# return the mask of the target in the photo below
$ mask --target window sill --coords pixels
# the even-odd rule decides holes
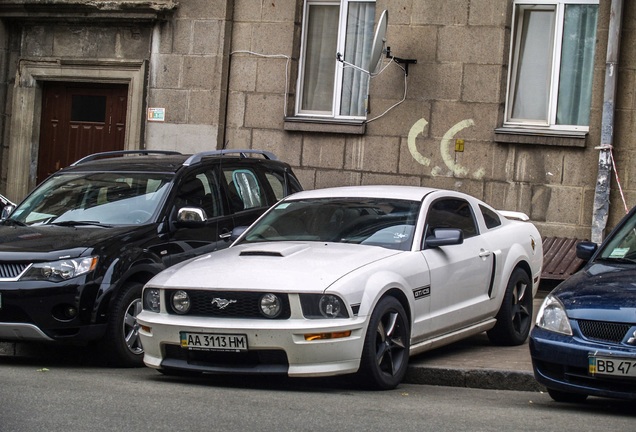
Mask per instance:
[[[586,138],[589,132],[579,131],[562,131],[539,129],[515,128],[507,127],[495,128],[495,142],[499,143],[514,144],[524,144],[569,147],[585,147],[586,143]]]
[[[304,117],[285,117],[284,122],[284,130],[288,131],[311,132],[337,133],[342,134],[363,135],[366,131],[366,122],[362,120],[344,120],[328,119]]]

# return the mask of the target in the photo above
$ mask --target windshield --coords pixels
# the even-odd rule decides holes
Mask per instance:
[[[366,198],[332,198],[326,199],[287,201],[279,204],[247,232],[243,242],[283,241],[310,241],[352,243],[378,246],[401,250],[410,250],[412,243],[414,230],[421,203],[413,201]]]
[[[28,225],[56,224],[67,225],[123,225],[148,223],[158,208],[168,190],[168,184],[172,179],[173,175],[161,173],[131,173],[101,172],[99,173],[82,173],[64,174],[52,177],[38,187],[11,215],[8,221]]]
[[[627,260],[636,262],[636,213],[634,213],[626,222],[608,241],[604,248],[600,252],[599,257],[603,259],[618,260],[623,261]]]

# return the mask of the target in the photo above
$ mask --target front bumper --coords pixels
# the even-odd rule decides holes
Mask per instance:
[[[0,341],[45,341],[76,342],[83,343],[100,338],[105,333],[105,323],[97,323],[95,312],[98,285],[89,281],[83,276],[55,284],[47,281],[10,282],[0,282]],[[72,309],[76,312],[71,317],[65,312]]]
[[[218,373],[267,374],[286,374],[290,376],[325,376],[352,373],[358,370],[368,321],[363,316],[351,319],[325,320],[291,319],[278,321],[255,319],[214,319],[195,317],[176,316],[143,311],[136,317],[140,327],[139,334],[145,351],[144,360],[147,366],[168,371],[175,370]],[[180,332],[227,334],[242,334],[247,336],[248,351],[237,353],[210,351],[192,351],[180,347]],[[351,335],[347,337],[310,341],[305,340],[305,334],[341,332],[351,330]]]
[[[529,344],[535,378],[540,383],[548,388],[564,392],[576,393],[604,397],[636,400],[636,379],[628,378],[593,375],[588,372],[590,356],[618,357],[632,360],[636,363],[636,347],[632,348],[594,342],[555,333],[547,331],[538,327],[534,327],[530,336]]]

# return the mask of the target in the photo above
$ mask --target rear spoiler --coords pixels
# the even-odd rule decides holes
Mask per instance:
[[[503,216],[509,219],[527,222],[531,219],[525,213],[512,211],[501,210],[497,211]]]

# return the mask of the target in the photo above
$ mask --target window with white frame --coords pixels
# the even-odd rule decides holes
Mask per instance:
[[[302,33],[302,43],[296,107],[296,115],[340,119],[365,119],[367,111],[369,75],[353,67],[337,61],[338,52],[344,61],[361,68],[368,67],[374,33],[375,7],[375,0],[305,0]]]
[[[598,11],[598,0],[562,0],[558,1],[536,0],[531,2],[515,0],[514,4],[511,53],[506,106],[505,126],[544,128],[558,130],[589,130],[589,122]]]

